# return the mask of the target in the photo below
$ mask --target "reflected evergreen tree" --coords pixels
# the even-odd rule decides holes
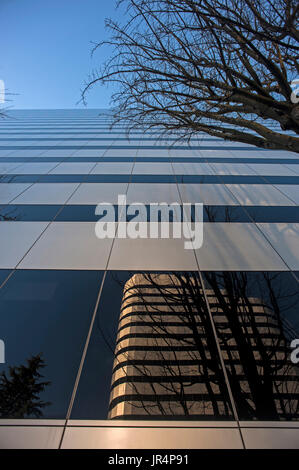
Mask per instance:
[[[204,132],[210,136],[267,149],[281,149],[299,152],[299,119],[298,90],[292,82],[298,77],[299,62],[298,0],[118,0],[124,11],[121,21],[107,20],[109,38],[95,45],[94,50],[108,45],[112,52],[108,60],[89,77],[82,94],[84,100],[89,89],[100,83],[116,85],[116,91],[112,97],[114,123],[122,123],[131,131],[158,128],[166,136],[180,136],[183,140],[198,136],[198,132]]]
[[[45,363],[40,354],[27,359],[27,365],[14,366],[10,366],[8,373],[2,372],[0,376],[0,418],[27,418],[33,416],[39,419],[43,414],[41,410],[52,403],[40,401],[39,396],[51,382],[47,381],[42,381],[43,376],[39,370],[45,367]]]

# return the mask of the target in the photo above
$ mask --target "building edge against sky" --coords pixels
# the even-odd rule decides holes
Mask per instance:
[[[110,115],[104,110],[12,110],[8,119],[2,120],[0,138],[0,280],[1,338],[5,345],[5,363],[0,365],[0,372],[8,370],[8,366],[27,366],[29,358],[41,354],[43,387],[33,409],[31,396],[18,406],[9,403],[0,409],[0,443],[1,447],[74,448],[78,447],[101,448],[293,448],[298,446],[298,366],[291,362],[290,340],[299,337],[298,305],[299,157],[291,152],[263,150],[214,138],[201,134],[188,144],[171,140],[157,140],[157,131],[132,133],[129,140],[122,125],[109,129]],[[204,239],[202,248],[187,251],[181,239],[98,239],[95,235],[95,206],[102,202],[116,203],[118,194],[125,194],[129,203],[204,203]],[[110,392],[126,388],[128,381],[144,403],[151,396],[151,407],[160,409],[160,413],[144,412],[135,419],[109,419]],[[126,312],[122,302],[128,281],[154,279],[180,280],[180,287],[168,286],[165,294],[159,282],[150,288],[144,283],[137,306],[147,315],[145,328],[139,315]],[[165,406],[165,393],[178,396],[178,383],[192,399],[190,403],[199,404],[196,418],[173,409],[184,409],[186,400],[180,398],[180,406]],[[126,372],[115,362],[115,347],[121,348],[124,340],[128,352],[132,345],[140,347],[138,356],[129,357]],[[190,311],[198,315],[196,325],[185,323]],[[262,393],[271,406],[267,408],[255,397]],[[183,307],[184,313],[173,310],[173,303]],[[8,398],[1,381],[0,397]],[[246,352],[253,355],[247,362],[241,359]],[[215,397],[212,408],[208,399],[213,390]],[[158,317],[165,317],[165,304],[167,321],[156,323]],[[167,369],[157,365],[163,356]],[[253,388],[254,376],[260,388]],[[148,354],[154,346],[159,353]],[[27,382],[22,376],[25,391]]]

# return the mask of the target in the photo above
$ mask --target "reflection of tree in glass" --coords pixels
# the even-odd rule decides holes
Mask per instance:
[[[284,273],[263,272],[259,273],[229,272],[206,272],[205,277],[209,285],[208,298],[225,362],[229,380],[241,419],[259,419],[263,420],[294,419],[299,419],[299,395],[298,368],[291,363],[289,346],[291,338],[299,336],[285,318],[285,314],[298,304],[298,289],[291,284],[287,286],[283,279]]]
[[[151,417],[172,418],[186,417],[195,419],[224,418],[231,414],[218,356],[213,330],[199,274],[192,273],[151,274],[135,274],[125,285],[119,324],[112,381],[109,418]],[[231,272],[217,273],[205,273],[205,291],[218,336],[230,383],[240,417],[244,419],[298,419],[299,388],[298,383],[298,368],[290,363],[288,346],[290,337],[294,334],[284,318],[284,312],[296,303],[295,292],[286,291],[277,273],[245,273]]]
[[[125,285],[120,318],[114,366],[109,418],[143,416],[178,418],[188,416],[192,418],[226,417],[231,415],[211,323],[198,274],[185,272],[173,274],[135,274]]]
[[[38,370],[46,366],[40,354],[27,359],[27,365],[9,367],[9,377],[4,371],[0,376],[0,418],[24,418],[32,416],[38,418],[42,416],[42,409],[51,404],[50,402],[44,402],[39,399],[39,395],[50,383],[49,381],[45,382],[39,381],[43,377]]]

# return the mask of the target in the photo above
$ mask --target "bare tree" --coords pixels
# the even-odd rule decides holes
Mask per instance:
[[[114,52],[108,61],[90,77],[83,91],[83,100],[90,87],[98,83],[116,83],[119,89],[112,97],[115,121],[126,120],[129,129],[159,127],[163,130],[189,138],[199,132],[206,132],[212,136],[248,144],[267,149],[282,149],[299,152],[299,108],[297,96],[291,84],[299,75],[299,33],[298,26],[299,6],[296,0],[118,0],[127,7],[127,21],[122,25],[107,19],[107,27],[110,32],[110,39],[96,45],[94,50],[103,45],[110,45]]]

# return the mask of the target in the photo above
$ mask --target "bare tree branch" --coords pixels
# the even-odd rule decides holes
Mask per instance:
[[[241,142],[267,149],[284,149],[299,153],[299,105],[291,100],[292,88],[291,83],[299,74],[299,37],[298,24],[299,10],[296,0],[119,0],[119,4],[127,7],[127,17],[123,26],[109,19],[106,24],[111,36],[108,40],[95,45],[94,51],[104,45],[109,45],[114,52],[108,61],[90,78],[82,92],[82,99],[85,100],[88,90],[98,83],[115,83],[119,87],[112,100],[115,122],[125,121],[129,129],[159,127],[165,131],[190,137],[201,131],[228,140]]]

